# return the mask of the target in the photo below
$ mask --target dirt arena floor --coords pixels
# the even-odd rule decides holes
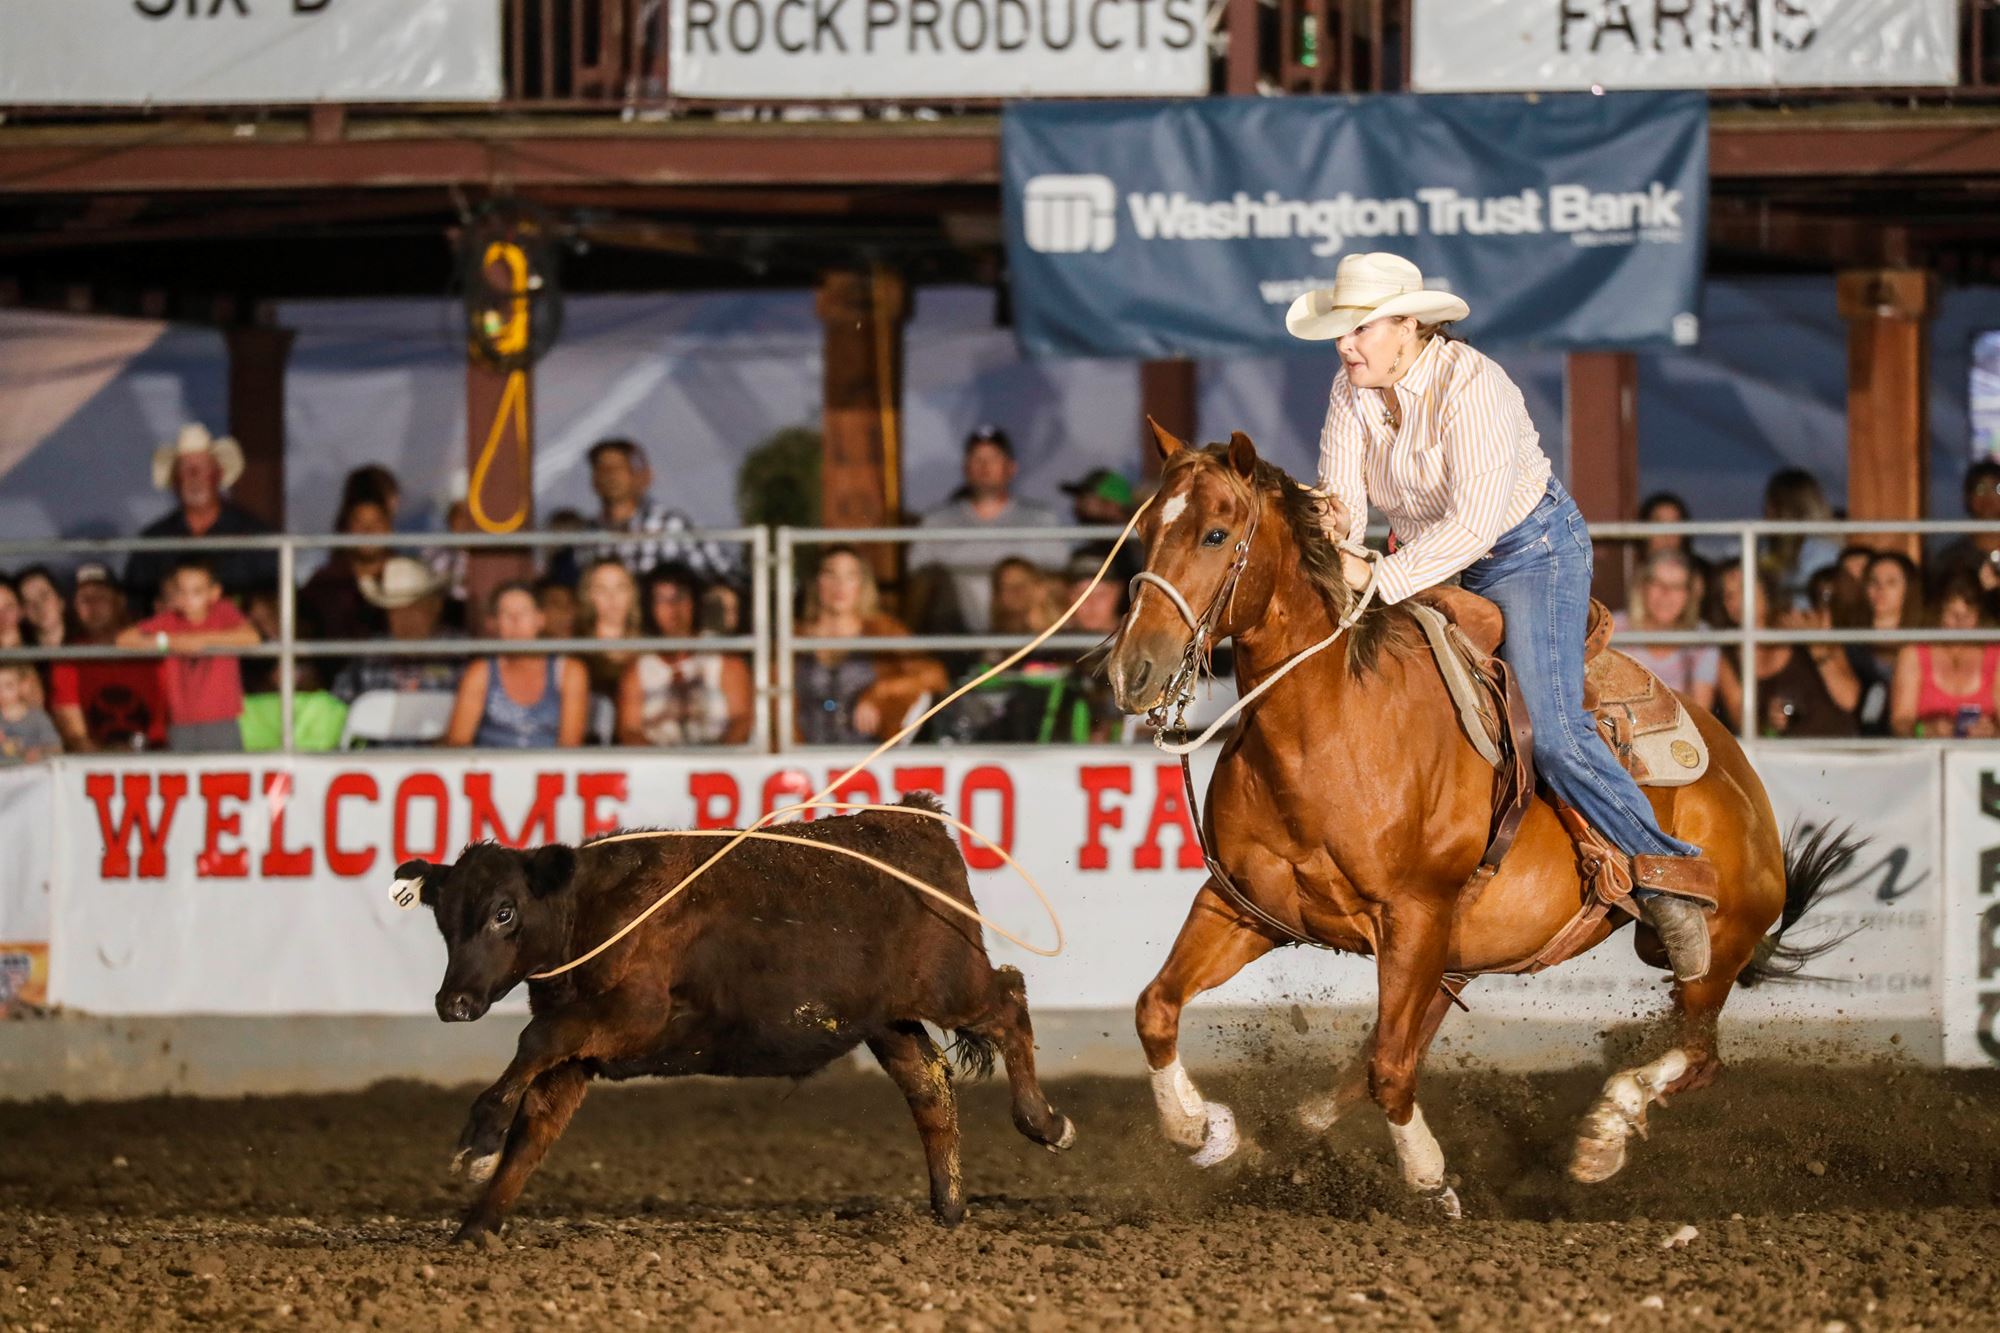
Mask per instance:
[[[1360,1115],[1325,1142],[1301,1143],[1281,1122],[1305,1083],[1294,1073],[1209,1078],[1259,1138],[1259,1157],[1220,1176],[1199,1174],[1159,1141],[1140,1080],[1050,1080],[1051,1095],[1082,1129],[1077,1149],[1058,1158],[1013,1133],[998,1083],[973,1085],[964,1112],[970,1215],[952,1232],[928,1221],[917,1138],[889,1082],[847,1069],[802,1084],[678,1082],[596,1090],[530,1190],[505,1240],[475,1251],[445,1245],[461,1193],[444,1168],[471,1092],[392,1084],[341,1097],[0,1106],[0,1329],[88,1328],[1065,1328],[1242,1327],[1803,1329],[2000,1328],[2000,1074],[1751,1065],[1731,1068],[1717,1087],[1655,1112],[1652,1136],[1619,1179],[1587,1190],[1562,1177],[1570,1129],[1599,1077],[1433,1073],[1425,1100],[1467,1209],[1456,1225],[1410,1214],[1377,1115]],[[1663,1246],[1685,1224],[1699,1232],[1680,1249]]]

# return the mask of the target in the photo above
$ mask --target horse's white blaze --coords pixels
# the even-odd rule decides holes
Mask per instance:
[[[1160,514],[1162,526],[1171,526],[1186,509],[1188,501],[1185,492],[1171,496],[1163,505]]]
[[[1167,1066],[1151,1073],[1152,1090],[1164,1132],[1171,1142],[1186,1149],[1200,1148],[1204,1143],[1208,1119],[1203,1100],[1177,1057]]]
[[[1410,1122],[1401,1126],[1390,1123],[1389,1128],[1405,1182],[1414,1190],[1429,1192],[1439,1190],[1444,1185],[1444,1158],[1441,1148],[1426,1124],[1420,1107],[1413,1107]]]
[[[1626,1141],[1635,1130],[1644,1136],[1647,1107],[1661,1100],[1665,1089],[1686,1074],[1690,1063],[1687,1053],[1676,1047],[1650,1063],[1616,1073],[1607,1080],[1598,1099],[1585,1115],[1572,1160],[1571,1175],[1584,1183],[1597,1183],[1616,1173],[1624,1165]]]

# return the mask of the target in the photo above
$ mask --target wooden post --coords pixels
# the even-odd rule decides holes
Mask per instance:
[[[533,520],[533,428],[532,370],[525,367],[511,371],[498,370],[469,355],[467,371],[467,503],[477,532],[504,533],[527,530]],[[487,633],[486,601],[493,588],[507,581],[536,576],[534,553],[527,548],[484,548],[471,551],[467,571],[467,629],[477,636]]]
[[[1889,268],[1841,272],[1837,286],[1839,311],[1849,328],[1848,424],[1848,511],[1851,518],[1877,520],[1918,519],[1924,516],[1927,474],[1928,319],[1933,310],[1934,285],[1930,272],[1915,269]],[[1861,540],[1919,558],[1920,541],[1914,534]]]
[[[1261,55],[1260,6],[1257,0],[1227,0],[1226,13],[1227,51],[1225,73],[1225,92],[1232,96],[1250,96],[1256,94]],[[1289,10],[1280,9],[1280,14],[1289,14]]]
[[[1148,481],[1157,479],[1162,463],[1153,435],[1143,419],[1149,416],[1185,441],[1200,444],[1197,434],[1197,384],[1196,363],[1188,358],[1142,361],[1140,369],[1141,420],[1139,424],[1140,450],[1138,475]]]
[[[900,453],[903,328],[909,306],[907,286],[897,272],[879,266],[870,271],[836,270],[823,273],[817,292],[817,311],[823,323],[822,522],[833,527],[885,527],[902,521],[902,497]],[[879,581],[897,583],[901,550],[893,545],[878,545],[866,552]]]
[[[229,497],[276,531],[286,530],[284,389],[287,362],[294,335],[290,330],[264,325],[236,325],[223,330],[228,359],[229,432],[243,449],[245,468]]]
[[[1630,521],[1638,516],[1637,360],[1633,354],[1621,352],[1572,352],[1567,357],[1565,382],[1568,447],[1569,490],[1587,519],[1599,522]],[[1599,543],[1594,594],[1612,606],[1622,605],[1634,547],[1631,543]]]

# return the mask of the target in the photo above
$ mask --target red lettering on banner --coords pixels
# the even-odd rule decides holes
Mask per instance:
[[[260,860],[259,874],[267,878],[294,878],[311,876],[314,868],[314,858],[311,848],[291,849],[285,847],[286,814],[294,787],[292,774],[284,772],[271,772],[264,775],[264,792],[270,816],[269,835],[266,852]]]
[[[393,846],[397,864],[413,859],[440,861],[445,857],[449,826],[449,797],[444,779],[435,773],[414,773],[404,778],[397,788],[393,822]],[[435,812],[435,833],[430,847],[421,850],[411,847],[407,834],[410,803],[417,799],[428,799],[433,803]]]
[[[608,799],[623,804],[628,798],[627,774],[610,772],[577,774],[577,793],[583,812],[582,836],[587,839],[615,830],[621,823],[621,812],[600,813],[597,802]]]
[[[762,814],[769,815],[773,810],[803,801],[815,793],[810,776],[801,770],[787,769],[773,773],[763,784],[761,796]],[[809,809],[796,816],[809,821],[815,813]]]
[[[927,790],[937,794],[942,798],[945,790],[945,769],[941,766],[912,766],[908,767],[897,767],[893,772],[893,785],[899,797],[906,796],[914,792]]]
[[[991,840],[999,849],[1011,852],[1014,838],[1015,795],[1011,778],[1004,769],[996,765],[981,765],[968,771],[961,786],[959,803],[960,817],[966,824],[976,826],[974,819],[974,797],[989,790],[1000,794],[1000,836]],[[967,866],[974,870],[994,870],[1006,865],[999,852],[972,840],[961,832],[960,841]]]
[[[1135,851],[1133,862],[1135,869],[1156,870],[1163,868],[1164,856],[1160,841],[1160,833],[1170,824],[1178,828],[1181,837],[1176,867],[1185,870],[1200,870],[1205,864],[1184,794],[1182,777],[1177,764],[1156,765],[1156,797],[1143,842]]]
[[[694,805],[694,827],[698,829],[733,828],[738,826],[738,812],[740,805],[740,788],[734,776],[727,772],[691,772],[689,776],[689,793]]]
[[[127,772],[122,778],[123,809],[115,824],[109,805],[119,780],[109,773],[86,774],[85,793],[95,803],[105,848],[100,865],[101,878],[132,878],[133,864],[128,846],[135,828],[141,842],[136,874],[141,878],[159,879],[166,875],[165,845],[178,803],[188,790],[188,779],[184,773],[160,773],[157,780],[162,809],[156,823],[149,818],[148,810],[154,790],[153,774]]]
[[[864,769],[851,775],[831,792],[831,798],[843,804],[882,804],[882,793],[879,780],[871,773]],[[844,769],[829,769],[828,778],[829,783],[840,777]]]
[[[535,802],[516,833],[510,833],[493,803],[493,775],[489,772],[467,772],[464,778],[464,788],[469,806],[468,841],[480,841],[491,830],[494,840],[505,846],[519,848],[556,841],[555,806],[565,787],[565,777],[559,773],[543,773],[536,776]],[[533,835],[538,825],[543,830],[538,841]]]
[[[374,802],[379,799],[379,787],[374,777],[365,773],[351,772],[336,775],[329,781],[324,811],[323,847],[329,873],[344,877],[360,877],[370,871],[377,857],[377,850],[373,845],[350,851],[340,844],[340,805],[343,800],[353,798]]]
[[[1084,843],[1078,854],[1077,863],[1080,870],[1105,871],[1109,864],[1108,850],[1102,836],[1105,829],[1120,829],[1124,827],[1124,810],[1118,806],[1105,806],[1104,799],[1108,792],[1130,795],[1132,791],[1132,773],[1130,764],[1086,765],[1079,769],[1079,781],[1084,793],[1086,826]]]
[[[204,844],[196,863],[197,874],[209,878],[242,878],[248,875],[249,857],[242,844],[242,808],[225,811],[222,804],[228,800],[246,804],[250,797],[250,774],[238,772],[205,772],[199,776],[199,790],[206,809]],[[237,842],[234,850],[224,852],[220,841],[225,835]]]

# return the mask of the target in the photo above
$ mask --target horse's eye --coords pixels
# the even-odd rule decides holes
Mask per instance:
[[[503,927],[511,923],[514,918],[514,910],[512,906],[504,905],[495,911],[492,919],[494,925]]]
[[[1227,537],[1227,531],[1217,528],[1206,533],[1202,539],[1202,546],[1207,547],[1217,547],[1223,544]]]

